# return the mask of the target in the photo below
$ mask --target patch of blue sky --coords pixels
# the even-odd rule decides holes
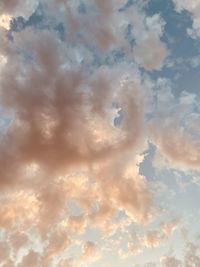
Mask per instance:
[[[25,28],[32,27],[36,29],[40,29],[54,30],[58,35],[62,41],[64,41],[66,37],[66,30],[63,23],[59,22],[57,23],[54,21],[50,22],[51,18],[47,17],[46,19],[44,10],[45,8],[46,7],[41,4],[39,4],[37,8],[31,16],[27,19],[20,17],[13,18],[13,19],[11,22],[11,27],[9,33],[9,35],[12,39],[12,33],[15,32],[19,32],[25,29]]]
[[[196,44],[193,39],[190,38],[187,33],[187,28],[192,27],[192,20],[188,12],[184,11],[181,13],[176,13],[174,5],[171,0],[168,1],[152,0],[147,5],[145,10],[148,16],[152,16],[159,13],[166,23],[165,26],[164,34],[161,38],[165,42],[166,42],[169,48],[172,57],[180,58],[190,57],[196,54],[197,50]]]
[[[10,125],[12,124],[13,118],[12,114],[10,112],[6,111],[1,107],[0,108],[0,136],[6,134],[8,129],[9,129]]]
[[[167,169],[167,168],[156,172],[155,179],[154,181],[159,181],[158,186],[160,183],[161,194],[157,196],[157,202],[161,204],[165,208],[170,211],[171,214],[176,214],[177,218],[179,215],[183,224],[188,222],[189,215],[200,217],[198,214],[199,210],[200,194],[200,186],[195,184],[194,184],[193,180],[192,173],[188,172],[183,172],[175,171],[172,169]],[[162,185],[164,185],[163,187],[162,189]]]
[[[195,92],[193,93],[199,94],[199,81],[200,83],[199,70],[200,64],[198,63],[199,51],[199,40],[195,40],[190,37],[187,32],[187,29],[192,27],[192,19],[188,11],[184,11],[178,14],[175,10],[174,4],[171,0],[167,1],[152,0],[148,2],[148,4],[145,9],[146,13],[150,16],[152,16],[159,13],[166,23],[163,37],[161,39],[166,43],[169,50],[169,55],[165,66],[160,71],[156,71],[149,73],[152,79],[156,80],[159,77],[164,77],[173,80],[173,85],[175,94],[178,95],[182,91]],[[191,59],[193,59],[194,64],[192,64]],[[196,66],[195,63],[195,58],[196,59]]]
[[[22,17],[18,17],[14,18],[11,22],[11,28],[9,32],[10,37],[12,40],[12,33],[21,31],[28,27],[32,27],[40,29],[46,29],[55,31],[63,42],[67,40],[67,30],[62,22],[50,21],[51,19],[50,17],[46,18],[44,10],[45,7],[41,4],[40,4],[33,14],[27,20]],[[99,67],[104,65],[111,66],[125,61],[129,61],[133,63],[132,59],[129,59],[124,51],[120,48],[116,49],[112,49],[107,53],[104,52],[97,48],[96,45],[91,43],[92,44],[83,44],[93,56],[93,62],[89,65],[93,67]],[[132,35],[132,28],[133,26],[129,24],[124,32],[124,36],[129,42],[131,49],[134,45],[134,39]],[[82,1],[80,1],[78,7],[77,5],[78,12],[82,14],[82,15],[86,15],[89,7]],[[77,32],[76,37],[81,40],[79,43],[81,44],[84,37],[84,32]],[[125,9],[133,5],[136,1],[129,1],[124,5]],[[122,12],[125,10],[123,9],[120,11]]]
[[[200,185],[198,182],[199,173],[192,171],[185,172],[183,171],[179,171],[169,167],[159,169],[155,169],[155,167],[153,164],[153,160],[155,153],[155,147],[150,144],[149,149],[145,152],[146,154],[144,161],[140,165],[140,173],[145,176],[150,183],[152,183],[153,188],[157,193],[156,199],[154,201],[159,204],[161,208],[170,211],[170,214],[181,218],[181,225],[186,227],[186,223],[187,224],[191,223],[193,217],[200,218],[199,210],[200,194]],[[194,223],[193,233],[198,232],[199,223]]]
[[[182,74],[182,75],[177,76],[177,78],[176,82],[174,86],[177,93],[179,93],[182,91],[187,91],[191,93],[195,93],[200,96],[200,74],[199,76],[200,70],[200,64],[199,67],[195,69],[189,66],[189,69],[183,73]]]
[[[31,16],[27,19],[24,18],[20,16],[20,17],[13,18],[13,20],[11,22],[10,32],[19,32],[28,27],[38,27],[42,25],[44,21],[43,10],[42,12],[42,7],[40,4],[38,7]]]
[[[66,207],[69,212],[72,216],[81,216],[83,214],[83,210],[80,206],[78,202],[75,200],[70,200],[69,202],[68,200],[67,206],[68,207]]]
[[[149,146],[147,150],[148,151],[144,151],[144,155],[145,155],[144,159],[141,164],[140,162],[139,169],[139,171],[141,175],[145,176],[147,179],[148,180],[154,180],[155,178],[155,168],[153,167],[152,160],[153,156],[154,158],[155,152],[155,146],[154,146],[150,143],[149,142]]]

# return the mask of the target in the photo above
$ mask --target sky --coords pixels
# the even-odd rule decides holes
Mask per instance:
[[[200,69],[200,0],[10,0],[0,0],[0,267],[200,267],[200,232],[199,228],[200,214]]]

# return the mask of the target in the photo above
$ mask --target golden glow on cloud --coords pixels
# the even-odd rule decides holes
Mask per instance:
[[[12,17],[10,15],[6,14],[2,14],[0,17],[0,27],[2,27],[6,29],[7,30],[11,29],[10,28],[10,23],[12,19]]]
[[[124,0],[111,1],[93,0],[78,1],[56,0],[15,0],[0,0],[0,115],[3,122],[0,126],[0,229],[0,264],[11,267],[49,267],[53,266],[66,267],[85,267],[116,256],[120,263],[127,259],[128,264],[141,257],[145,258],[146,251],[156,250],[163,254],[162,247],[169,248],[170,243],[182,226],[182,222],[178,215],[174,215],[167,203],[166,198],[171,203],[178,190],[175,181],[172,190],[163,177],[163,170],[170,170],[173,175],[179,172],[189,173],[197,177],[200,164],[200,150],[198,118],[199,103],[194,95],[185,93],[175,96],[171,87],[163,78],[152,78],[155,70],[157,76],[166,72],[163,67],[168,68],[170,51],[165,40],[165,21],[160,14],[148,15],[144,6],[150,1],[134,1],[133,5],[128,6]],[[181,261],[166,253],[159,260],[166,266],[174,266]],[[192,245],[186,240],[187,247],[186,259],[196,255],[195,262],[200,262],[195,250],[191,252]],[[10,21],[15,18],[16,29],[10,28]],[[186,117],[189,122],[183,123]]]

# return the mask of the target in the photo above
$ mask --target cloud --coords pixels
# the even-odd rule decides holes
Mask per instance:
[[[200,32],[200,5],[198,1],[192,0],[191,1],[187,0],[182,1],[180,0],[173,0],[174,3],[177,11],[180,12],[181,12],[184,10],[188,11],[190,14],[192,18],[193,22],[192,29],[190,28],[187,29],[189,35],[194,38],[199,38]]]
[[[90,241],[89,241],[85,243],[84,243],[82,247],[82,260],[88,262],[88,261],[90,262],[95,261],[101,257],[101,253],[97,245],[94,243]]]
[[[0,16],[0,27],[2,27],[6,29],[7,30],[9,30],[11,21],[12,18],[8,15],[3,14],[3,15]]]
[[[67,231],[64,229],[58,229],[58,230],[53,232],[50,236],[48,241],[49,241],[48,245],[45,248],[45,252],[43,255],[44,260],[47,261],[53,257],[60,255],[61,253],[69,247],[70,243],[70,239],[69,239]]]
[[[83,40],[87,45],[92,45],[105,52],[110,50],[119,46],[124,42],[121,36],[122,21],[120,17],[120,13],[118,13],[118,9],[124,5],[126,1],[109,1],[109,3],[103,2],[96,0],[90,1],[84,1],[84,12],[79,12],[79,2],[61,1],[51,1],[50,12],[54,14],[54,16],[58,17],[58,12],[55,12],[55,7],[63,11],[61,14],[62,21],[67,24],[67,30],[69,31],[71,39],[74,40],[76,32],[80,32],[84,33]],[[85,16],[85,13],[89,14],[89,16]],[[50,7],[48,3],[47,8]]]
[[[167,240],[173,233],[177,227],[179,222],[177,219],[174,219],[174,220],[163,223],[160,224],[160,229],[147,232],[141,240],[144,246],[148,247],[149,248],[154,248],[159,246]]]
[[[35,10],[38,4],[38,1],[36,0],[29,0],[31,1],[24,0],[26,1],[18,0],[2,0],[0,4],[0,15],[3,14],[4,16],[8,16],[15,17],[21,16],[25,18],[29,18]]]
[[[163,265],[163,266],[168,267],[181,267],[182,265],[181,266],[181,261],[177,259],[174,257],[169,257],[165,256],[160,259],[162,260],[160,260]]]
[[[169,167],[185,170],[199,170],[200,160],[199,126],[198,124],[199,114],[196,108],[199,102],[197,95],[184,92],[180,95],[179,99],[176,100],[169,86],[164,81],[160,81],[162,89],[158,90],[157,98],[156,115],[149,123],[149,133],[150,139],[155,145],[157,149],[155,160],[155,165],[160,168]]]
[[[71,259],[63,259],[65,260],[61,260],[58,265],[60,267],[68,267],[72,266],[72,262]]]
[[[174,256],[162,256],[160,260],[162,264],[166,267],[172,266],[172,267],[195,266],[199,266],[200,262],[200,256],[199,245],[195,243],[188,241],[185,244],[183,254],[184,252],[183,260],[178,259]]]
[[[157,231],[152,231],[148,232],[143,238],[143,241],[141,241],[145,244],[143,245],[149,248],[154,248],[159,246],[161,242],[163,237],[162,234]]]
[[[33,267],[38,266],[39,264],[39,256],[37,252],[33,251],[29,251],[29,253],[25,256],[24,256],[22,261],[19,266],[22,267],[28,266]]]
[[[12,42],[7,39],[5,34],[5,47],[1,50],[6,59],[6,63],[1,67],[0,85],[1,105],[12,117],[12,122],[0,143],[0,187],[2,192],[0,213],[1,217],[0,223],[7,236],[16,231],[17,224],[22,234],[33,230],[43,252],[36,252],[31,241],[19,235],[10,238],[10,244],[17,255],[21,248],[25,249],[27,253],[19,264],[22,266],[43,264],[44,266],[49,264],[76,242],[76,238],[85,233],[87,224],[98,227],[104,233],[108,227],[100,223],[104,220],[110,222],[117,211],[124,212],[134,223],[146,223],[151,219],[152,197],[146,178],[139,174],[137,155],[147,147],[145,133],[146,99],[146,92],[147,84],[143,83],[137,68],[133,66],[129,67],[124,62],[113,67],[103,66],[96,67],[92,70],[73,57],[70,51],[77,51],[69,41],[69,50],[54,31],[34,29],[30,27],[20,32],[12,32]],[[70,201],[75,201],[80,207],[82,215],[74,215],[65,205]],[[93,245],[87,242],[83,249],[83,257],[86,261],[97,248]],[[102,6],[99,2],[100,16],[111,16],[106,12],[107,6]],[[118,116],[122,116],[118,125],[114,124]]]
[[[27,65],[25,77],[23,79],[23,67],[19,68],[18,64],[12,68],[6,69],[2,76],[1,83],[4,89],[1,93],[2,98],[7,109],[12,108],[18,116],[15,121],[7,137],[14,142],[18,143],[18,150],[21,149],[20,156],[21,160],[28,162],[24,164],[37,163],[57,171],[63,165],[73,165],[75,161],[82,162],[91,162],[99,159],[107,155],[112,154],[124,148],[136,140],[138,135],[136,129],[128,129],[128,116],[125,118],[123,127],[121,131],[110,126],[108,121],[101,119],[102,113],[98,114],[92,118],[89,112],[97,105],[102,105],[93,96],[99,94],[98,85],[99,73],[96,74],[97,84],[91,83],[83,72],[79,70],[68,69],[64,70],[60,67],[59,53],[57,46],[53,37],[47,33],[43,33],[35,46],[35,65]],[[107,127],[107,133],[118,132],[119,137],[123,134],[127,135],[119,144],[112,140],[113,134],[107,141],[107,147],[103,144],[104,140],[98,140],[92,127],[90,125],[92,121],[97,129],[102,126]],[[124,113],[126,108],[125,105],[129,105],[127,107],[140,121],[137,104],[132,105],[124,102]],[[92,91],[87,96],[81,87],[86,82]],[[45,55],[45,49],[44,44],[47,40],[49,44],[49,50],[50,56]],[[16,70],[16,77],[14,81],[10,82],[8,77]],[[5,156],[1,161],[6,172]],[[81,136],[77,129],[82,128]],[[49,80],[49,75],[55,78]],[[109,90],[109,81],[106,82]],[[22,165],[16,161],[17,166]],[[18,135],[13,133],[19,131]],[[133,103],[134,99],[129,101]],[[137,87],[137,84],[132,86]],[[40,150],[40,155],[37,154]],[[84,104],[88,102],[87,106]],[[138,120],[138,127],[140,122]],[[135,138],[131,135],[135,135]],[[76,140],[79,140],[78,144]]]
[[[5,196],[2,196],[1,199],[2,202],[0,210],[1,216],[0,224],[2,228],[6,228],[13,227],[17,221],[20,223],[29,222],[35,219],[38,213],[38,208],[37,201],[35,197],[30,195],[29,194],[22,191],[20,192],[14,192],[10,194],[5,194]]]
[[[132,256],[135,256],[142,253],[145,249],[155,249],[165,244],[168,239],[173,235],[173,233],[178,226],[179,225],[179,221],[178,219],[174,219],[165,222],[161,222],[156,228],[156,229],[151,230],[147,230],[144,234],[131,233],[131,238],[129,238],[126,249],[119,249],[118,252],[120,258],[124,259],[128,258]],[[128,234],[130,237],[130,233],[128,230]]]
[[[179,219],[175,219],[164,223],[161,223],[161,228],[163,233],[166,238],[169,238],[174,231],[175,231],[178,226],[180,222],[180,220]]]
[[[163,43],[160,39],[163,34],[164,30],[164,26],[165,24],[161,17],[157,14],[151,17],[146,17],[141,13],[137,14],[136,12],[133,17],[133,23],[134,27],[133,32],[135,39],[136,44],[133,50],[133,55],[136,62],[146,69],[150,71],[155,70],[159,70],[163,67],[165,60],[168,55],[168,50],[164,42]],[[147,49],[150,52],[146,53]]]
[[[164,33],[165,22],[160,15],[147,16],[140,2],[136,1],[133,7],[126,5],[126,1],[102,1],[98,0],[86,1],[80,5],[79,1],[51,0],[40,3],[39,10],[44,21],[34,25],[29,19],[38,6],[38,1],[2,1],[0,5],[0,107],[10,119],[5,131],[0,132],[0,225],[3,230],[0,256],[8,266],[50,266],[54,264],[61,266],[70,266],[74,263],[88,265],[102,256],[102,243],[115,245],[122,256],[136,255],[146,248],[153,248],[166,241],[172,234],[178,224],[176,220],[163,223],[156,229],[148,232],[127,243],[127,251],[120,250],[122,235],[127,234],[132,224],[140,226],[152,222],[155,216],[154,207],[154,193],[146,177],[141,174],[140,165],[144,160],[144,151],[148,149],[148,141],[152,141],[159,151],[174,166],[186,166],[195,170],[199,165],[198,142],[195,134],[198,118],[194,111],[189,124],[191,131],[175,129],[173,123],[167,120],[160,126],[160,119],[155,111],[152,103],[155,96],[153,90],[154,84],[149,76],[140,71],[141,66],[146,71],[162,70],[169,52],[167,47],[161,39]],[[19,16],[29,21],[28,26],[16,32],[10,29],[10,21]],[[158,97],[162,117],[167,118],[171,110],[163,108],[166,99],[175,101],[169,89],[166,94]],[[179,102],[178,110],[189,110],[196,98],[190,95],[183,95]],[[100,236],[100,244],[90,238],[96,230]],[[59,35],[58,25],[64,28],[63,39]],[[176,115],[178,123],[181,116]],[[166,132],[173,134],[169,138]],[[119,235],[119,240],[112,239]],[[130,25],[131,31],[127,33]]]
[[[6,259],[8,258],[9,254],[9,250],[6,244],[2,242],[0,244],[0,259],[2,262]]]
[[[81,216],[69,216],[68,220],[67,221],[66,226],[69,232],[76,233],[76,234],[79,233],[85,232],[85,229],[87,225],[86,224],[86,220],[83,215],[79,215]]]
[[[11,232],[8,239],[10,241],[8,241],[10,245],[11,246],[13,251],[16,252],[17,252],[20,248],[25,247],[26,247],[27,243],[28,245],[29,239],[26,233],[22,231],[18,230],[14,230],[16,231]]]
[[[187,168],[195,170],[199,170],[200,157],[199,152],[200,145],[199,141],[192,138],[188,134],[184,133],[182,133],[172,122],[172,124],[168,126],[162,127],[163,129],[159,129],[152,125],[150,129],[154,128],[152,131],[153,135],[153,139],[154,139],[159,151],[163,154],[170,163],[169,166],[173,166],[180,168]]]
[[[65,10],[60,17],[67,24],[71,39],[75,39],[74,33],[78,32],[82,32],[84,36],[84,41],[90,46],[97,46],[101,51],[106,52],[112,51],[114,49],[122,49],[141,66],[148,70],[160,70],[163,66],[168,55],[168,50],[166,44],[161,40],[164,30],[165,23],[161,16],[157,14],[148,18],[143,9],[146,1],[136,1],[133,7],[126,8],[126,1],[110,1],[107,3],[96,0],[97,1],[84,1],[84,14],[77,12],[78,6],[77,2],[65,2],[65,6],[62,1],[53,1],[54,5],[61,7]],[[129,33],[129,38],[125,39],[125,37],[129,27],[133,29]],[[134,45],[132,49],[131,44],[134,39]],[[147,49],[150,53],[144,53]],[[86,13],[90,15],[87,16],[83,15]],[[57,15],[54,10],[54,15],[57,16]],[[122,8],[123,12],[120,11]]]

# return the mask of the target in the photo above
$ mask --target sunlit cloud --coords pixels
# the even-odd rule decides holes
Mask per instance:
[[[8,15],[4,14],[0,16],[0,27],[2,27],[6,29],[7,30],[11,29],[10,28],[10,24],[12,19],[13,18]]]
[[[111,265],[121,264],[128,266],[134,262],[143,266],[155,266],[160,263],[166,267],[181,266],[190,261],[199,266],[199,249],[195,242],[186,242],[182,258],[169,254],[170,242],[181,237],[179,229],[190,220],[190,210],[183,213],[180,199],[184,200],[176,192],[177,180],[175,176],[171,186],[163,175],[167,172],[184,176],[192,177],[181,193],[190,194],[190,188],[198,185],[200,158],[199,126],[200,116],[198,92],[191,92],[187,88],[177,91],[180,74],[175,72],[174,65],[169,63],[176,59],[176,50],[168,40],[172,30],[169,26],[169,15],[173,12],[182,16],[182,10],[188,10],[193,20],[191,36],[198,40],[198,5],[187,2],[174,1],[175,5],[165,15],[161,6],[159,12],[155,11],[154,1],[114,1],[86,0],[82,1],[50,0],[12,1],[2,0],[0,4],[0,176],[0,260],[4,267],[47,266],[74,267],[94,266],[106,262]],[[170,201],[175,201],[176,195],[178,206],[176,213],[171,205]],[[156,250],[157,260],[151,255],[146,257],[152,250]]]

